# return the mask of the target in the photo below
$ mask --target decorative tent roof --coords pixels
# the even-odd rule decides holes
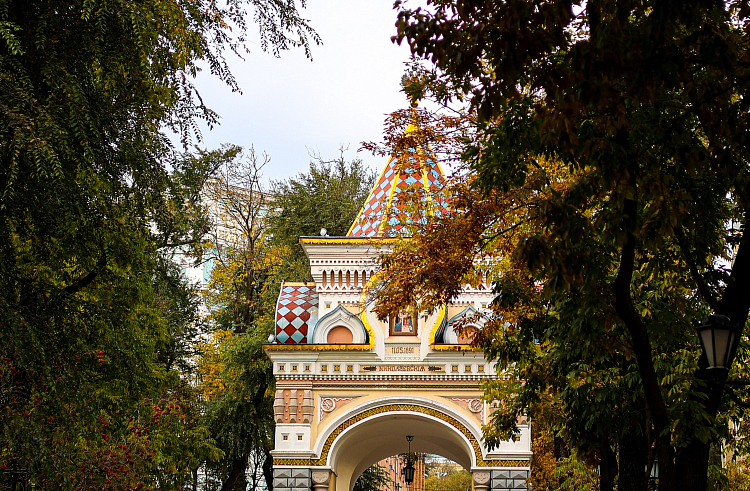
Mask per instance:
[[[407,165],[399,165],[397,159],[393,157],[389,160],[350,229],[346,237],[388,237],[407,233],[404,226],[417,220],[425,220],[427,216],[417,216],[415,210],[420,209],[419,213],[428,216],[441,216],[447,213],[448,205],[445,191],[446,177],[435,160],[421,151],[415,151]],[[313,332],[318,321],[318,311],[319,299],[314,283],[284,283],[281,288],[276,311],[275,342],[281,344],[313,344]],[[419,200],[419,207],[410,206],[410,201]],[[365,330],[364,335],[366,340],[367,334]]]
[[[283,344],[306,344],[308,340],[307,336],[317,322],[318,312],[318,297],[314,283],[291,282],[282,284],[276,311],[276,342]]]
[[[414,161],[401,166],[395,157],[390,158],[347,234],[348,237],[387,237],[405,233],[405,225],[414,219],[408,208],[408,200],[415,196],[421,200],[429,215],[440,216],[447,212],[448,205],[444,190],[447,181],[438,163],[429,156],[415,152]]]

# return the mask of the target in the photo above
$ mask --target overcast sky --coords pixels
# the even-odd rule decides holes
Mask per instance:
[[[339,146],[349,147],[346,159],[360,158],[377,172],[386,164],[385,159],[364,151],[357,153],[361,141],[381,140],[385,114],[407,106],[406,98],[400,90],[400,81],[409,52],[408,47],[394,45],[389,38],[395,33],[395,13],[392,0],[309,0],[302,14],[322,38],[323,45],[312,46],[313,62],[306,59],[302,50],[283,51],[279,59],[262,52],[258,44],[248,44],[252,52],[243,61],[235,58],[231,62],[232,70],[242,89],[242,94],[233,93],[225,86],[207,76],[201,76],[197,83],[205,102],[221,115],[221,125],[210,131],[204,130],[204,145],[210,149],[225,143],[233,143],[248,148],[253,145],[258,153],[265,151],[271,156],[271,162],[264,170],[265,180],[281,180],[308,169],[310,152],[317,152],[325,159],[337,158]]]

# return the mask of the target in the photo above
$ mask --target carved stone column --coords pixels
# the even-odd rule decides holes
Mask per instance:
[[[488,491],[490,487],[490,481],[491,475],[489,471],[475,471],[472,473],[473,475],[474,491]]]
[[[330,479],[331,475],[331,471],[327,470],[313,470],[312,475],[312,491],[329,491]]]

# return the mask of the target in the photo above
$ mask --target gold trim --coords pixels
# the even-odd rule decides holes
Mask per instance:
[[[337,244],[349,244],[356,243],[354,244],[377,243],[395,243],[402,239],[395,237],[338,237],[334,238],[328,237],[301,237],[298,241],[302,244],[326,244],[330,245]]]
[[[481,351],[477,348],[475,348],[470,345],[454,344],[431,344],[430,346],[432,350],[437,351],[472,351],[476,352]]]
[[[367,298],[368,290],[376,283],[375,279],[382,274],[382,270],[378,270],[367,278],[367,283],[362,286],[360,297],[360,302],[362,306],[360,314],[360,319],[370,335],[370,342],[372,347],[374,348],[375,338],[373,326],[369,322],[367,318]]]
[[[371,344],[274,344],[268,343],[270,344],[263,344],[263,349],[267,351],[303,351],[307,350],[314,351],[358,351],[371,350],[374,346]]]
[[[444,303],[441,307],[440,313],[434,327],[431,331],[429,335],[429,341],[431,348],[434,346],[435,335],[443,320],[447,314],[447,307]]]
[[[274,459],[274,465],[328,466],[328,458],[333,442],[344,430],[365,419],[378,414],[394,411],[411,411],[435,417],[451,425],[463,434],[469,441],[474,451],[476,459],[476,466],[481,467],[529,467],[530,460],[495,460],[485,461],[482,457],[481,446],[474,436],[464,424],[452,417],[434,409],[414,404],[389,404],[366,410],[351,417],[343,422],[328,436],[318,459]]]
[[[304,286],[313,287],[317,284],[314,282],[289,282],[285,281],[282,283],[282,287],[287,286]]]

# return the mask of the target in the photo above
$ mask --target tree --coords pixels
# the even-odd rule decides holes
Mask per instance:
[[[390,485],[392,481],[390,480],[389,475],[385,468],[375,463],[374,465],[367,468],[356,480],[353,489],[355,491],[379,491]]]
[[[287,180],[273,183],[274,206],[280,211],[270,219],[270,231],[276,243],[291,249],[291,257],[286,261],[281,276],[291,281],[301,281],[309,277],[309,267],[303,250],[299,243],[299,236],[317,236],[324,227],[330,236],[345,236],[361,207],[374,183],[375,175],[369,171],[360,160],[345,161],[343,150],[336,160],[325,161],[318,157],[311,161],[309,171]]]
[[[318,234],[322,219],[334,234],[344,235],[371,186],[373,176],[368,174],[359,161],[347,163],[342,158],[336,161],[313,163],[309,174],[303,174],[286,182],[276,183],[276,192],[270,193],[262,186],[261,171],[270,159],[264,154],[262,162],[252,149],[244,160],[238,147],[226,147],[224,160],[214,180],[207,183],[202,194],[211,213],[212,225],[206,236],[211,239],[203,244],[202,259],[214,265],[206,297],[213,340],[202,345],[200,361],[201,392],[206,403],[206,420],[217,445],[224,453],[224,458],[208,463],[211,478],[219,482],[222,490],[244,489],[246,479],[265,478],[268,487],[272,487],[273,409],[274,383],[271,364],[260,346],[274,330],[274,310],[281,278],[296,275],[302,276],[309,269],[298,241],[300,235]],[[378,482],[381,475],[372,469],[364,477],[368,483]]]
[[[426,465],[426,478],[424,484],[424,489],[428,491],[470,491],[472,488],[472,480],[471,475],[467,470],[460,468],[455,462],[440,462],[430,465]]]
[[[569,295],[565,320],[576,321],[579,346],[606,349],[614,344],[596,344],[614,327],[624,345],[621,354],[634,358],[650,426],[655,435],[660,469],[660,489],[705,489],[710,445],[720,432],[727,374],[708,369],[688,322],[712,312],[726,315],[737,325],[744,328],[750,307],[750,255],[747,135],[748,45],[745,27],[750,10],[745,2],[590,2],[573,8],[570,2],[450,2],[437,0],[431,10],[400,8],[396,40],[407,40],[414,54],[434,61],[437,81],[467,96],[479,115],[479,137],[465,147],[465,156],[485,192],[511,192],[523,188],[542,160],[561,162],[573,178],[571,185],[539,202],[534,215],[539,228],[526,230],[510,254],[528,269],[527,283],[543,285],[544,297]],[[531,323],[520,321],[514,328],[532,335]],[[586,323],[602,309],[608,312],[600,322]],[[664,369],[680,367],[677,383]],[[676,352],[680,361],[659,366]],[[579,363],[580,349],[566,361]]]
[[[1,0],[0,5],[0,139],[0,381],[0,466],[17,463],[34,486],[55,489],[93,488],[97,489],[180,488],[191,479],[191,468],[217,452],[204,430],[192,419],[189,387],[180,381],[179,367],[191,334],[187,321],[193,318],[195,299],[166,260],[169,250],[196,241],[203,224],[196,195],[212,166],[204,159],[178,156],[169,143],[167,132],[176,131],[185,145],[194,139],[197,118],[213,123],[217,116],[203,105],[191,83],[200,62],[236,90],[222,53],[244,47],[245,3],[233,0],[222,3],[177,0],[130,2],[125,1]],[[274,51],[319,40],[297,13],[294,2],[256,0],[249,2],[261,32],[262,45]]]
[[[205,298],[214,337],[204,348],[203,390],[208,424],[217,443],[224,453],[223,459],[208,464],[222,483],[221,490],[244,489],[247,475],[252,479],[264,476],[270,490],[273,477],[271,471],[274,427],[273,410],[274,382],[271,364],[260,346],[274,330],[274,306],[278,294],[277,273],[288,253],[287,249],[271,245],[266,219],[275,204],[262,188],[261,171],[269,160],[266,155],[261,163],[252,148],[244,160],[238,148],[233,148],[233,158],[225,161],[214,179],[205,186],[204,195],[212,214],[212,226],[207,236],[211,238],[204,246],[204,259],[214,264]],[[249,463],[261,466],[248,470]]]

